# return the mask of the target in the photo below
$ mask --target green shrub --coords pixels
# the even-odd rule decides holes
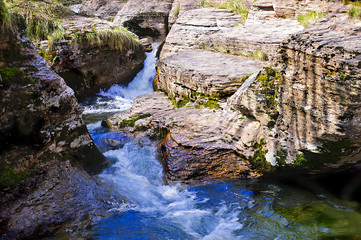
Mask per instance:
[[[353,7],[349,9],[348,12],[349,17],[356,20],[360,20],[361,18],[361,9],[357,7]]]
[[[325,13],[320,13],[315,11],[311,11],[307,14],[303,15],[298,15],[297,19],[302,26],[306,27],[312,23],[314,23],[320,19],[324,14]]]

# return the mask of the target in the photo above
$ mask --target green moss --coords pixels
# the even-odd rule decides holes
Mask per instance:
[[[19,84],[21,85],[30,84],[34,83],[34,79],[30,78],[26,78],[25,76],[25,72],[18,68],[2,67],[0,67],[0,85],[4,86],[2,87],[7,87],[13,84]]]
[[[297,154],[296,157],[295,161],[293,162],[292,166],[296,167],[300,167],[304,166],[307,162],[307,160],[304,155],[305,154]]]
[[[12,167],[8,165],[7,165],[0,167],[0,187],[1,189],[9,187],[12,187],[18,184],[22,181],[30,177],[31,174],[27,171],[17,171]]]
[[[266,143],[263,138],[258,142],[254,143],[252,147],[254,150],[254,155],[249,159],[250,165],[251,163],[251,168],[261,173],[265,173],[269,172],[273,170],[273,166],[267,161],[265,155],[267,154],[268,150],[264,150],[264,145],[265,147]]]
[[[220,108],[219,103],[218,101],[214,100],[209,100],[203,103],[203,102],[198,103],[200,104],[198,105],[211,109],[218,109]]]
[[[324,14],[325,13],[320,13],[315,11],[311,11],[307,14],[303,15],[298,15],[297,19],[302,26],[306,27],[312,23],[314,23],[318,21]]]
[[[123,122],[118,123],[118,127],[120,128],[129,127],[134,127],[136,121],[140,119],[144,119],[150,116],[149,114],[138,114],[134,116],[129,119],[125,119],[121,121]]]
[[[306,229],[310,227],[312,229],[319,229],[322,231],[318,234],[324,234],[325,237],[321,237],[320,235],[314,236],[314,239],[360,239],[360,230],[361,214],[358,212],[345,207],[335,207],[335,205],[326,201],[319,201],[315,202],[311,202],[306,204],[292,206],[276,204],[273,208],[275,213],[286,219],[288,222],[288,226],[295,226],[299,225]]]
[[[257,79],[261,85],[261,91],[265,96],[266,104],[269,109],[274,109],[276,112],[275,108],[277,105],[277,101],[276,101],[278,94],[277,88],[280,83],[281,85],[282,79],[282,75],[280,71],[272,69],[273,68],[266,67],[265,69],[265,73],[260,73]]]

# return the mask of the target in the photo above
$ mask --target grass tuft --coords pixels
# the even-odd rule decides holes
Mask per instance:
[[[307,14],[303,15],[298,15],[297,19],[302,26],[306,27],[311,24],[317,22],[324,14],[325,13],[320,13],[315,11],[311,11]]]
[[[220,9],[229,9],[234,13],[241,15],[242,19],[242,20],[238,25],[240,24],[244,24],[248,16],[248,11],[245,0],[238,0],[230,1],[222,3],[211,3],[207,1],[203,0],[199,6],[200,8],[209,7],[214,7]]]
[[[357,7],[352,7],[348,10],[348,14],[351,19],[357,20],[361,20],[361,9]]]

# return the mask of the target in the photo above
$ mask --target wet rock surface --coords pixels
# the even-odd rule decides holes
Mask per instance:
[[[40,236],[53,231],[59,224],[73,219],[75,215],[86,208],[88,200],[103,208],[105,202],[98,201],[92,194],[103,195],[94,187],[96,183],[90,178],[89,173],[97,173],[107,166],[108,162],[96,147],[91,138],[82,119],[81,110],[72,90],[65,84],[64,80],[51,70],[45,59],[39,55],[30,41],[15,34],[1,30],[0,41],[1,56],[0,67],[1,74],[0,101],[2,112],[0,119],[0,139],[1,143],[0,154],[1,203],[0,208],[0,238],[5,239]],[[92,189],[87,193],[84,192],[84,188]],[[83,191],[83,195],[77,195],[77,191]]]

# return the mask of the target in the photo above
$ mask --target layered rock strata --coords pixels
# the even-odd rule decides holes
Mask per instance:
[[[263,11],[254,11],[249,13],[248,18],[244,24],[242,24],[242,16],[227,9],[205,8],[201,8],[188,11],[179,16],[177,22],[173,26],[167,38],[160,57],[163,58],[175,53],[186,50],[195,49],[206,49],[204,50],[226,53],[236,55],[250,56],[262,60],[272,60],[276,58],[278,53],[278,48],[282,41],[292,34],[302,30],[303,28],[296,20],[288,19],[277,19],[271,16],[262,14]]]

